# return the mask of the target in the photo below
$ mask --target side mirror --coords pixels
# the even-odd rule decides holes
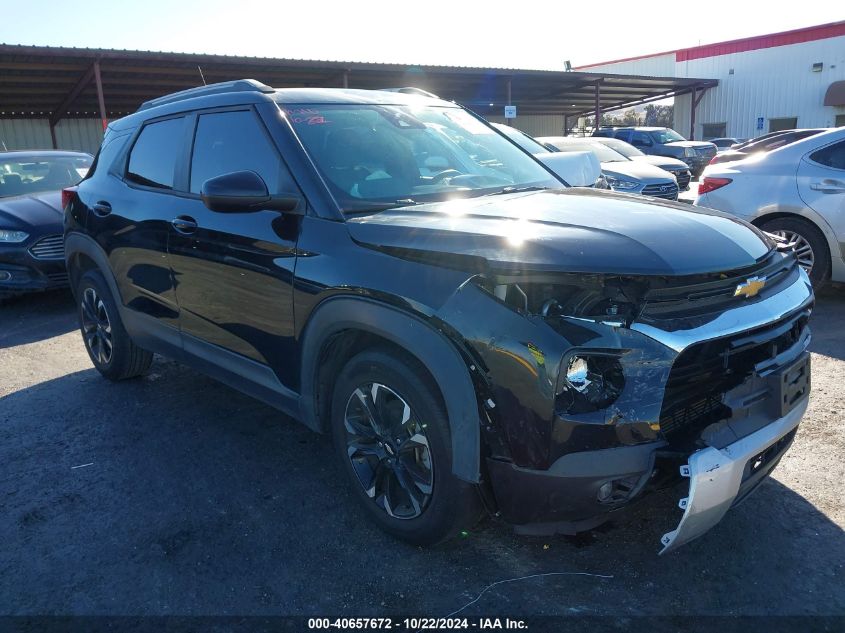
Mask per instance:
[[[271,196],[263,179],[256,172],[247,170],[228,173],[210,179],[204,182],[201,188],[200,195],[205,206],[213,211],[226,213],[247,212],[262,210],[273,210],[300,215],[304,212],[300,208],[301,198],[297,195],[288,194],[275,196]]]

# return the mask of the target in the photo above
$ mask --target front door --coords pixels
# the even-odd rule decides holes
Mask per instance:
[[[296,245],[301,218],[272,211],[214,212],[205,207],[199,196],[202,184],[210,178],[234,171],[253,170],[264,179],[271,194],[294,193],[297,189],[278,151],[256,113],[251,109],[202,112],[192,118],[195,129],[189,176],[189,196],[184,198],[176,215],[169,243],[169,254],[175,279],[183,342],[186,352],[217,363],[226,362],[230,370],[251,377],[265,375],[259,368],[268,367],[282,383],[289,385],[292,372],[293,319],[292,292]]]

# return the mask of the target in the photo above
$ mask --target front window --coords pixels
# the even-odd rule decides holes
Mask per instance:
[[[528,188],[555,188],[564,187],[541,164],[497,133],[491,127],[461,108],[422,106],[365,105],[301,105],[281,104],[280,106],[343,210],[355,211],[511,191]]]
[[[0,159],[0,198],[22,195],[28,195],[60,190],[77,184],[87,173],[92,163],[92,157],[83,154],[75,155],[62,155],[15,153]]]
[[[665,144],[680,141],[685,141],[686,139],[674,130],[669,128],[664,129],[651,132],[651,135],[658,144]]]

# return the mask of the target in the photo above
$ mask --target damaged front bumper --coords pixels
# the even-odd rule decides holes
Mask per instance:
[[[663,536],[661,541],[664,546],[660,553],[665,554],[700,536],[717,524],[731,507],[746,498],[775,466],[789,447],[800,420],[807,408],[809,398],[805,397],[792,411],[759,430],[721,449],[710,447],[697,451],[690,456],[688,464],[681,467],[681,475],[690,479],[688,497],[681,499],[678,505],[685,511],[677,528]]]

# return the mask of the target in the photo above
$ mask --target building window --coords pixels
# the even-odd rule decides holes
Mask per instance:
[[[786,117],[784,118],[773,118],[769,119],[769,132],[774,132],[795,129],[798,127],[797,122],[797,117]]]
[[[835,116],[835,127],[841,127],[845,126],[845,114],[840,114]]]
[[[702,125],[702,132],[703,140],[708,140],[714,138],[726,137],[726,123],[708,123]]]

